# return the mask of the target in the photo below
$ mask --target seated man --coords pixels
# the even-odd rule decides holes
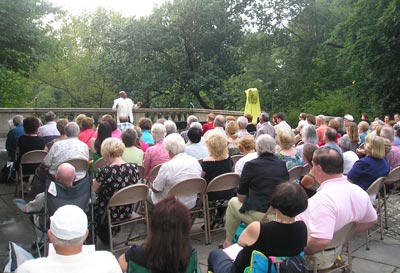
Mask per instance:
[[[72,186],[74,181],[76,177],[75,173],[75,169],[71,164],[67,163],[64,163],[59,166],[55,175],[55,182],[62,184],[66,186]],[[34,212],[38,212],[42,210],[44,206],[44,192],[43,192],[36,195],[35,199],[24,205],[24,206],[20,207],[23,211],[29,213]],[[19,201],[17,204],[21,204]]]
[[[57,210],[51,218],[50,228],[48,232],[49,241],[53,243],[56,254],[52,254],[47,257],[29,260],[22,264],[17,270],[18,273],[51,272],[64,273],[62,272],[88,273],[92,272],[101,273],[101,272],[108,273],[122,273],[121,269],[115,257],[110,252],[104,251],[98,251],[86,253],[82,252],[82,246],[88,234],[88,222],[86,214],[79,207],[72,205],[65,205]]]
[[[346,225],[352,222],[357,223],[356,233],[365,231],[375,224],[377,219],[377,215],[373,206],[367,193],[358,186],[349,182],[343,174],[343,158],[334,148],[328,147],[321,147],[314,152],[312,161],[313,165],[311,172],[317,182],[320,186],[314,196],[309,199],[309,204],[307,210],[299,215],[296,219],[304,221],[308,228],[308,241],[304,251],[306,255],[313,255],[318,253],[318,262],[321,270],[332,266],[332,262],[341,253],[341,248],[337,249],[325,250],[332,240],[334,233]]]
[[[166,137],[163,143],[170,156],[170,160],[162,164],[157,176],[153,182],[152,186],[152,190],[149,201],[153,204],[157,203],[167,195],[169,191],[176,183],[192,178],[200,178],[201,176],[202,169],[197,159],[185,153],[185,144],[183,139],[178,133],[173,133]],[[180,197],[179,200],[189,208],[195,207],[197,196],[196,196]]]

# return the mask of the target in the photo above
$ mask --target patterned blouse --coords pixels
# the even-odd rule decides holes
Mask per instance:
[[[100,169],[96,176],[96,181],[101,183],[98,193],[95,209],[95,212],[97,221],[101,220],[106,211],[107,205],[114,193],[123,188],[130,185],[136,184],[140,178],[138,169],[137,164],[131,163],[125,163],[120,165],[107,166]],[[122,220],[130,217],[132,212],[132,206],[128,205],[129,206],[121,206],[112,208],[111,213],[111,217],[113,221],[118,220]]]
[[[279,152],[278,151],[275,155],[280,159],[285,162],[286,162],[287,169],[289,170],[294,167],[299,165],[303,165],[303,163],[301,155],[297,150],[297,152],[295,156],[290,156],[284,155]]]

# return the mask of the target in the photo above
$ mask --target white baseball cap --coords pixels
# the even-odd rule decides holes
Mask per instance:
[[[351,121],[354,121],[354,119],[352,115],[348,114],[347,113],[344,117],[344,119]]]
[[[87,217],[83,210],[77,206],[73,205],[64,205],[56,210],[56,211],[52,217],[50,217],[50,229],[53,235],[60,239],[65,240],[69,240],[78,238],[83,237],[86,233],[88,225]]]

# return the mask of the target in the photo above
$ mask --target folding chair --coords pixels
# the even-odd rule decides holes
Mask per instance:
[[[343,271],[347,266],[348,272],[352,272],[352,260],[350,244],[349,242],[356,229],[356,223],[351,222],[343,227],[339,230],[335,232],[331,242],[325,249],[324,252],[338,249],[338,255],[343,252],[343,246],[345,246],[347,250],[348,261],[341,266],[332,268],[332,267],[328,268],[322,272],[332,272],[337,270],[343,268]],[[306,256],[306,260],[309,260],[313,268],[309,268],[309,271],[314,271],[312,272],[317,273],[320,265],[317,257],[318,253],[312,255]],[[335,254],[332,258],[331,264],[333,265],[337,257]]]
[[[172,196],[170,195],[177,197],[179,200],[179,197],[197,196],[197,200],[196,205],[192,208],[190,210],[192,217],[192,224],[193,224],[199,212],[203,212],[204,218],[204,226],[205,224],[205,214],[204,209],[202,204],[203,200],[203,197],[207,183],[204,178],[193,178],[181,181],[174,185],[169,191],[167,195]]]
[[[162,165],[162,164],[162,163],[155,166],[151,169],[148,177],[146,183],[148,185],[152,184],[154,180],[158,174],[159,171]]]
[[[310,165],[306,163],[306,164],[303,165],[302,174],[301,172],[301,177],[305,176],[306,175],[310,172],[311,168],[311,167]]]
[[[113,194],[107,205],[106,213],[103,217],[102,221],[104,221],[107,216],[108,224],[110,251],[112,252],[123,249],[127,247],[128,243],[132,238],[131,237],[133,230],[133,225],[128,235],[127,239],[121,242],[116,243],[115,246],[125,244],[125,246],[114,250],[113,236],[111,228],[129,224],[133,224],[140,221],[144,221],[146,224],[146,233],[150,232],[149,231],[149,224],[147,203],[146,200],[148,196],[149,189],[146,185],[142,184],[134,184],[121,189]],[[121,220],[117,220],[113,221],[111,217],[111,212],[112,208],[122,206],[127,206],[129,205],[136,206],[144,209],[141,211],[133,211],[131,217],[127,219]],[[142,206],[138,206],[139,203]]]
[[[66,161],[62,163],[68,163],[74,166],[76,173],[87,173],[89,168],[89,161],[85,158],[76,158],[74,159],[66,160]]]
[[[92,169],[93,172],[97,171],[99,168],[103,168],[107,166],[108,165],[104,158],[102,157],[99,158],[99,159],[95,161],[91,169]]]
[[[231,156],[232,161],[233,163],[232,170],[234,170],[235,166],[235,165],[239,159],[240,159],[244,156],[241,154],[237,154],[239,155],[235,155]]]
[[[378,229],[371,233],[368,229],[365,233],[366,233],[366,250],[369,250],[369,238],[371,235],[379,230],[380,232],[380,239],[383,240],[383,224],[382,207],[381,203],[383,198],[381,194],[381,189],[384,188],[385,178],[386,177],[382,177],[378,178],[371,184],[367,190],[368,195],[371,196],[376,196],[377,202],[376,208],[377,214],[379,218]],[[385,217],[386,219],[386,214]]]
[[[75,205],[79,207],[88,214],[89,222],[90,234],[93,244],[94,242],[94,220],[93,209],[91,205],[92,181],[89,175],[76,182],[72,186],[68,186],[49,180],[46,181],[46,189],[44,197],[44,204],[43,225],[40,230],[45,233],[43,237],[44,255],[47,256],[48,246],[47,231],[49,227],[49,219],[59,207],[66,205]]]
[[[294,182],[299,181],[302,175],[303,171],[303,166],[299,166],[299,165],[288,170],[289,176],[289,180],[290,182]]]
[[[391,185],[400,182],[400,166],[397,167],[391,170],[385,180],[385,185]],[[387,197],[388,199],[390,195],[388,195],[386,191],[386,187],[383,187],[383,201],[384,211],[385,219],[384,217],[385,222],[385,226],[386,230],[388,228],[387,203]]]
[[[188,264],[186,268],[185,273],[201,273],[201,270],[198,261],[198,255],[196,250],[194,249],[191,256]],[[152,271],[132,261],[128,261],[128,268],[127,273],[152,273]]]
[[[210,209],[215,209],[209,207],[209,201],[208,194],[214,192],[219,192],[237,189],[239,185],[240,177],[237,173],[226,173],[216,177],[207,185],[203,199],[203,206],[205,222],[205,240],[206,244],[211,244],[211,232],[210,213]]]
[[[26,153],[22,155],[20,163],[19,170],[17,173],[17,180],[15,194],[19,193],[18,192],[18,185],[20,185],[22,198],[23,199],[25,198],[24,187],[24,178],[29,177],[29,181],[33,180],[31,178],[36,173],[30,173],[24,172],[24,166],[28,165],[29,164],[35,164],[39,165],[43,160],[47,154],[47,152],[43,150],[34,150]]]

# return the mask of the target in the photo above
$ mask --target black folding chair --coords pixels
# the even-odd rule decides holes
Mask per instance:
[[[44,200],[44,206],[43,225],[40,230],[44,232],[43,237],[44,256],[47,256],[48,244],[47,231],[49,227],[49,222],[50,216],[52,216],[58,208],[67,205],[75,205],[79,207],[87,213],[89,220],[89,224],[91,244],[95,244],[94,218],[92,196],[92,180],[90,176],[87,176],[82,179],[75,182],[72,186],[68,186],[49,180],[46,183],[46,188]]]

